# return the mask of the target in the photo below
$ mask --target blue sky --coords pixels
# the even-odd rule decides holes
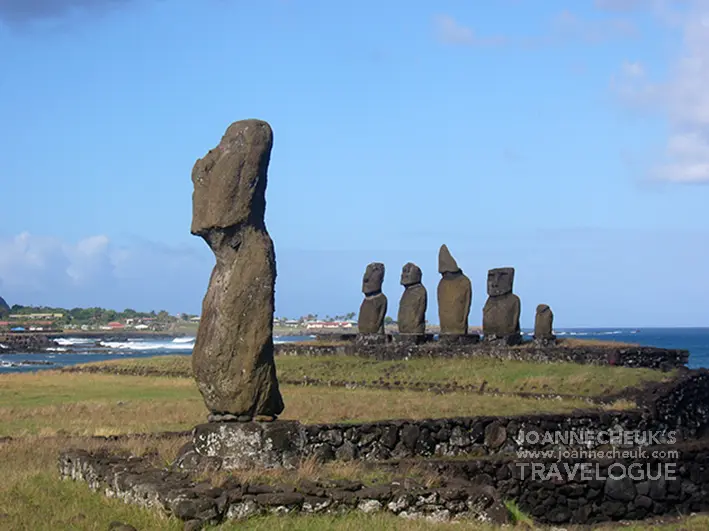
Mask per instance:
[[[516,266],[516,291],[522,299],[522,326],[531,326],[537,303],[552,306],[558,326],[700,326],[708,324],[709,271],[709,91],[709,0],[532,0],[405,2],[178,0],[6,0],[0,4],[0,161],[2,223],[0,227],[0,294],[12,303],[147,309],[198,312],[214,259],[203,241],[190,235],[191,167],[217,142],[230,122],[250,117],[268,120],[276,133],[267,194],[267,225],[277,247],[277,315],[336,314],[359,309],[361,277],[367,262],[384,261],[390,315],[395,316],[402,288],[397,283],[402,265],[411,260],[421,265],[429,295],[428,320],[436,322],[437,250],[445,242],[473,283],[472,325],[480,322],[487,268]]]

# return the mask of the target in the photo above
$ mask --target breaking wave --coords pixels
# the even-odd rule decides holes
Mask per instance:
[[[101,341],[99,345],[110,349],[121,350],[192,350],[195,344],[184,342],[157,342],[127,341],[123,342],[115,341]]]
[[[90,344],[95,342],[95,340],[88,338],[58,338],[53,340],[55,343],[61,346],[70,346],[79,345]]]

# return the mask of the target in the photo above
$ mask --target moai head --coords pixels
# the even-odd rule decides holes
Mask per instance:
[[[451,273],[456,273],[461,271],[455,260],[450,253],[446,245],[444,244],[440,247],[438,261],[439,262],[438,269],[440,274]]]
[[[401,276],[400,283],[404,286],[408,286],[417,284],[421,283],[422,279],[422,271],[416,264],[409,262],[403,266]]]
[[[515,271],[513,267],[505,267],[503,268],[496,268],[488,271],[487,284],[487,292],[489,296],[494,297],[504,295],[512,292],[513,288],[514,275]]]
[[[541,316],[541,315],[550,313],[551,309],[548,305],[544,304],[539,304],[536,309],[536,314]]]
[[[381,291],[384,278],[385,269],[384,264],[376,262],[368,264],[363,277],[362,286],[362,291],[365,295]]]
[[[241,225],[263,225],[265,206],[265,193],[267,182],[267,173],[273,142],[273,131],[268,123],[258,120],[243,120],[230,125],[217,148],[210,150],[207,155],[195,163],[192,173],[192,180],[194,187],[192,199],[193,214],[191,229],[192,234],[213,239],[218,231],[213,229],[226,229]],[[224,243],[234,244],[220,241],[218,246]]]

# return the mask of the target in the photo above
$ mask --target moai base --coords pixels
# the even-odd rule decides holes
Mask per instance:
[[[175,467],[188,470],[208,467],[219,470],[229,470],[259,468],[295,468],[303,457],[306,438],[305,428],[297,421],[277,421],[271,422],[212,422],[196,426],[193,431],[193,439],[191,444],[184,448],[175,463]]]
[[[442,345],[447,345],[451,346],[460,345],[471,345],[476,344],[480,342],[480,334],[470,333],[468,334],[440,334],[438,338],[438,342]]]
[[[421,334],[415,333],[401,333],[393,336],[392,337],[393,342],[398,344],[413,345],[419,345],[433,341],[434,335],[425,333]]]
[[[374,345],[385,345],[392,342],[392,334],[377,333],[375,334],[359,334],[356,336],[355,343],[361,345],[367,346]]]

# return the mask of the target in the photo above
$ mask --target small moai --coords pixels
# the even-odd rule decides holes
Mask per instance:
[[[464,273],[450,253],[445,243],[439,250],[438,265],[438,270],[442,277],[438,284],[437,295],[440,330],[439,339],[445,341],[468,341],[480,338],[475,334],[468,335],[468,320],[472,298],[472,283]]]
[[[497,342],[508,345],[513,345],[521,343],[522,339],[519,322],[521,307],[520,298],[513,293],[513,286],[515,269],[511,267],[505,267],[488,270],[487,287],[488,298],[483,309],[483,337],[486,342]]]
[[[553,313],[550,307],[545,304],[539,304],[536,309],[534,331],[534,340],[542,343],[555,341],[556,337],[553,333]]]
[[[405,288],[400,301],[397,322],[400,335],[400,340],[408,341],[421,342],[425,339],[425,332],[426,324],[425,315],[427,307],[427,292],[422,283],[422,271],[417,265],[410,262],[403,266],[400,280],[400,284]]]
[[[380,336],[385,337],[384,320],[386,315],[388,303],[386,297],[382,292],[382,288],[385,272],[385,266],[381,263],[375,262],[369,264],[366,268],[362,282],[362,291],[365,297],[360,307],[358,322],[358,331],[361,338],[369,336]]]

